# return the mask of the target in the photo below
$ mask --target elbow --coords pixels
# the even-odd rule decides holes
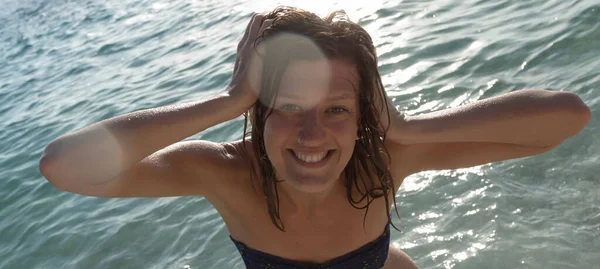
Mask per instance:
[[[555,99],[558,106],[567,109],[576,114],[578,114],[583,118],[587,118],[588,122],[591,115],[591,113],[589,108],[581,98],[577,95],[573,93],[564,91],[562,92],[555,92]]]
[[[59,143],[51,142],[46,148],[42,156],[39,161],[39,171],[48,182],[58,190],[91,197],[102,197],[104,198],[117,197],[118,193],[111,191],[110,184],[104,184],[109,181],[94,181],[94,179],[89,179],[91,175],[81,172],[82,169],[77,169],[81,164],[74,163],[73,157],[69,158],[65,157],[65,153]]]
[[[566,122],[570,128],[569,137],[578,134],[588,123],[591,119],[592,115],[590,109],[580,97],[573,93],[569,92],[557,92],[556,94],[558,102],[558,106],[562,108],[563,114],[568,116]]]
[[[567,101],[570,105],[573,111],[577,114],[578,114],[581,119],[587,123],[591,118],[591,111],[590,109],[580,97],[575,94],[569,92],[568,94],[567,92]]]
[[[39,170],[45,179],[57,189],[63,191],[69,191],[66,185],[64,180],[60,180],[61,177],[58,174],[59,169],[57,167],[56,161],[54,157],[44,152],[44,153],[39,162]]]
[[[591,111],[588,106],[587,108],[584,104],[585,108],[583,108],[578,117],[579,121],[580,121],[581,129],[582,129],[588,124],[592,117],[591,112]]]
[[[44,154],[41,158],[39,162],[39,169],[41,173],[48,182],[55,188],[60,191],[68,192],[81,195],[93,197],[110,197],[98,191],[94,191],[97,189],[103,189],[84,185],[78,184],[74,177],[68,173],[64,173],[65,169],[61,167],[56,158],[50,155]]]
[[[51,152],[50,143],[44,150],[43,154],[42,152],[42,157],[40,158],[38,167],[40,172],[44,177],[47,180],[51,183],[54,183],[50,180],[54,178],[53,173],[53,166],[55,166],[55,162],[54,159],[55,159],[50,152]]]
[[[589,122],[590,121],[592,116],[590,108],[577,96],[573,94],[574,95],[576,100],[573,101],[573,105],[572,112],[574,116],[574,119],[575,131],[573,135],[575,135],[581,131]]]
[[[579,108],[579,117],[582,122],[584,126],[591,120],[592,116],[590,108],[582,101],[581,100],[581,105]]]
[[[39,162],[39,170],[43,177],[57,189],[62,191],[73,192],[72,188],[72,184],[73,180],[66,171],[69,171],[69,169],[65,168],[65,162],[62,157],[64,154],[63,146],[60,140],[55,140],[46,146],[42,155]]]

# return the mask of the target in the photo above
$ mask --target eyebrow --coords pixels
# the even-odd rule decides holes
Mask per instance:
[[[356,98],[353,95],[344,93],[346,94],[343,94],[330,97],[325,100],[329,101],[339,101],[352,100]],[[278,94],[278,98],[293,99],[300,99],[304,97],[299,95],[293,94]]]

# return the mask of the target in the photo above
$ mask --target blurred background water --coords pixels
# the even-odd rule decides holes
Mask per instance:
[[[243,263],[227,236],[227,230],[216,211],[203,197],[148,199],[99,199],[57,191],[38,172],[38,160],[45,145],[56,137],[98,121],[127,112],[208,97],[223,89],[232,74],[236,46],[253,11],[260,11],[293,1],[168,1],[118,0],[96,1],[0,0],[0,193],[0,268],[243,268]],[[598,139],[600,96],[600,3],[596,0],[338,1],[318,0],[292,3],[322,15],[341,7],[370,32],[377,47],[383,81],[395,104],[411,115],[460,105],[523,88],[542,88],[570,91],[579,95],[591,108],[594,118],[582,132],[550,152],[538,156],[453,171],[424,172],[408,178],[397,195],[402,232],[394,232],[391,239],[424,268],[600,268],[600,143]],[[191,138],[230,142],[241,138],[241,119],[218,125]]]

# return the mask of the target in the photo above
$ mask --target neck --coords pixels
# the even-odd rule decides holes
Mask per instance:
[[[336,183],[329,188],[320,192],[303,192],[296,189],[288,184],[285,181],[278,185],[282,197],[285,202],[286,207],[290,207],[285,211],[289,212],[290,217],[294,217],[303,218],[308,220],[318,218],[327,214],[327,210],[337,199],[336,199],[340,194],[340,187],[341,181],[336,181]]]

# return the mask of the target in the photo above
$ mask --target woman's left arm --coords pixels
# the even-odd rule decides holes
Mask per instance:
[[[582,130],[591,117],[591,112],[585,103],[575,94],[568,92],[541,90],[520,90],[457,107],[415,116],[403,116],[391,108],[391,124],[387,133],[387,137],[397,149],[391,149],[402,155],[410,155],[414,162],[419,162],[417,170],[448,169],[466,167],[502,160],[533,155],[553,148],[567,138],[575,135]]]
[[[394,117],[387,135],[391,139],[402,144],[411,144],[433,142],[485,142],[504,143],[532,147],[542,147],[559,144],[565,139],[578,133],[587,123],[591,117],[590,110],[578,96],[569,92],[538,90],[521,90],[474,102],[470,104],[417,116]]]

